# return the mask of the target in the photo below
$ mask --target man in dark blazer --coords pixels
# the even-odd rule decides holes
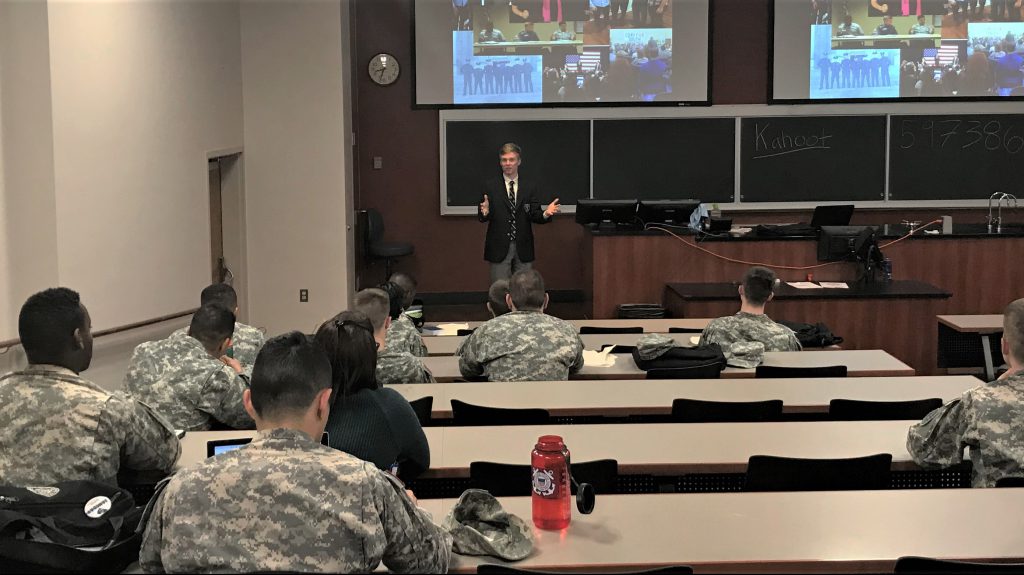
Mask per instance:
[[[489,222],[486,238],[484,258],[490,263],[491,284],[499,279],[507,279],[517,270],[531,268],[535,258],[532,229],[532,223],[546,224],[554,214],[560,211],[559,199],[555,198],[549,205],[542,204],[538,184],[526,178],[520,178],[518,170],[521,163],[521,149],[515,143],[506,143],[500,148],[499,157],[502,175],[486,182],[482,200],[478,207],[478,219],[482,222]]]

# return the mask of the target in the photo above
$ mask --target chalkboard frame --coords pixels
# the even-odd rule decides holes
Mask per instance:
[[[937,208],[963,209],[987,207],[987,200],[891,200],[889,192],[890,169],[889,152],[891,133],[891,117],[903,115],[924,115],[1019,114],[1019,103],[999,101],[995,102],[954,102],[935,104],[888,103],[884,105],[859,103],[846,105],[826,104],[784,106],[741,105],[647,109],[625,108],[590,109],[541,108],[527,111],[521,110],[482,109],[464,110],[440,110],[438,116],[440,138],[439,157],[439,198],[441,215],[465,216],[477,214],[473,207],[446,206],[446,156],[445,123],[450,121],[498,119],[506,120],[521,119],[526,113],[531,120],[558,119],[645,119],[698,117],[731,118],[736,121],[736,150],[735,193],[733,203],[719,202],[717,207],[731,211],[764,211],[809,210],[818,205],[854,203],[859,210],[904,208],[908,209]],[[885,200],[850,202],[840,198],[798,202],[744,202],[740,200],[740,188],[743,176],[739,168],[740,150],[740,120],[745,117],[790,116],[847,116],[852,115],[887,116]],[[573,208],[568,206],[562,211],[573,214]]]

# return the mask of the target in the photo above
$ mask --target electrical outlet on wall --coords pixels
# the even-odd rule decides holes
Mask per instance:
[[[299,292],[299,299],[300,303],[305,303],[309,301],[309,296],[308,289],[300,289]]]

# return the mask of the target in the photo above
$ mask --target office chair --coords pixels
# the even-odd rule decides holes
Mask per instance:
[[[475,330],[475,328],[473,329],[458,329],[456,333],[457,336],[468,336],[472,334]]]
[[[678,327],[669,327],[668,333],[678,333],[695,334],[699,334],[703,333],[703,329],[690,328]]]
[[[486,490],[496,497],[529,495],[532,491],[532,466],[475,461],[470,463],[470,478],[473,486]],[[617,462],[614,458],[571,464],[573,477],[580,483],[590,483],[598,494],[615,494],[618,471]]]
[[[648,369],[646,373],[646,379],[715,379],[720,378],[721,372],[724,368],[724,364],[719,361],[715,361],[705,364],[682,368],[658,368]]]
[[[427,426],[431,423],[433,396],[427,396],[409,402],[419,421],[421,426]]]
[[[720,422],[745,422],[776,421],[782,418],[783,400],[774,400],[747,402],[734,402],[708,401],[688,399],[675,399],[672,404],[671,421],[685,423]]]
[[[990,574],[1001,574],[1020,573],[1024,572],[1024,563],[987,563],[946,560],[912,556],[905,556],[898,559],[894,568],[894,574],[915,574],[926,575],[952,573]]]
[[[644,333],[644,328],[641,326],[615,327],[580,326],[579,331],[580,335],[587,334],[640,334]]]
[[[561,572],[532,570],[505,565],[491,564],[482,564],[477,567],[477,574],[506,575],[553,575]],[[640,570],[620,571],[614,572],[620,575],[670,575],[674,574],[683,575],[688,575],[693,573],[692,567],[681,565],[672,565]]]
[[[376,209],[371,208],[366,210],[367,215],[366,248],[369,259],[385,259],[385,278],[390,278],[392,271],[392,261],[397,258],[410,255],[414,252],[414,246],[407,242],[383,242],[385,228],[382,216]]]
[[[744,488],[747,492],[768,491],[809,491],[887,489],[890,485],[891,454],[878,454],[870,456],[845,459],[805,459],[757,455],[749,457]]]
[[[847,377],[848,370],[846,365],[832,366],[810,367],[788,367],[760,365],[756,367],[755,378],[802,378],[825,377]]]
[[[545,424],[550,421],[550,415],[547,410],[538,408],[525,408],[517,409],[480,406],[453,399],[451,401],[454,425],[471,426],[516,425]]]
[[[837,399],[830,401],[829,412],[829,419],[839,421],[899,420],[921,419],[926,415],[944,404],[939,397],[919,400],[903,401],[865,401],[859,400]]]

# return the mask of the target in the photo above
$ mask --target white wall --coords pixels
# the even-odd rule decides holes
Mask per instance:
[[[351,148],[343,111],[351,95],[341,79],[350,55],[349,32],[342,25],[344,5],[338,1],[270,1],[241,3],[245,190],[247,211],[249,302],[251,322],[266,328],[270,336],[294,329],[310,332],[322,321],[348,305],[351,283],[351,188],[346,185],[346,171],[350,169]],[[299,303],[299,289],[309,289],[310,303]]]
[[[238,2],[179,1],[57,2],[49,3],[49,47],[52,94],[53,152],[59,282],[80,291],[97,329],[131,323],[196,307],[199,291],[210,282],[209,202],[207,172],[207,152],[242,146],[240,47]]]
[[[10,2],[0,0],[0,149],[0,244],[0,302],[0,340],[17,339],[17,317],[21,304],[32,292],[58,284],[56,217],[53,160],[53,125],[51,117],[47,3],[41,2]]]

